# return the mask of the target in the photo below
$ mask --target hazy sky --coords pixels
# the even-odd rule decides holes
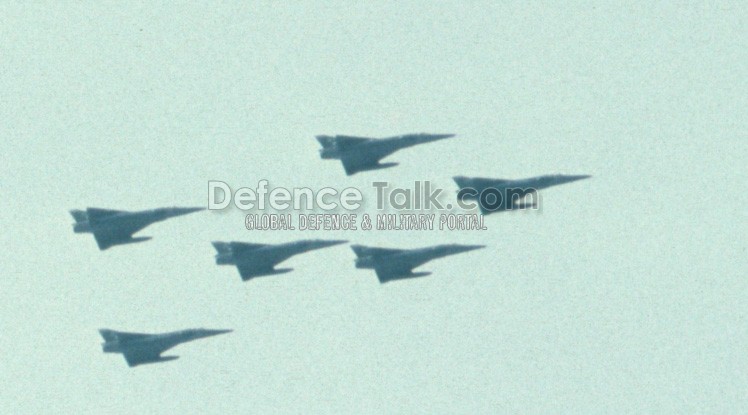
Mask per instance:
[[[122,2],[5,2],[0,4],[0,132],[4,145],[1,174],[3,300],[0,304],[0,413],[237,413],[670,413],[719,414],[748,412],[748,300],[746,162],[748,154],[748,8],[741,1],[714,6],[638,3],[624,6],[477,2],[249,2],[245,4]],[[483,232],[248,232],[240,210],[198,213],[154,225],[141,232],[154,240],[99,252],[91,235],[74,235],[68,210],[90,206],[134,210],[166,206],[206,206],[209,179],[250,187],[263,178],[278,186],[359,186],[367,193],[376,179],[407,187],[415,180],[431,180],[452,194],[454,175],[518,178],[551,173],[592,174],[594,178],[545,191],[542,211],[491,215]],[[295,272],[242,283],[235,268],[215,266],[211,241],[281,242],[301,238],[345,238],[355,243],[404,248],[440,243],[482,243],[489,248],[428,263],[431,277],[380,285],[372,271],[354,269],[351,248],[338,246],[290,259]],[[349,134],[380,137],[418,131],[459,134],[456,138],[395,153],[396,168],[345,176],[339,161],[319,160],[317,134]],[[129,369],[120,355],[102,354],[98,327],[130,331],[159,332],[194,327],[235,329],[235,333],[183,344],[170,352],[180,360]]]

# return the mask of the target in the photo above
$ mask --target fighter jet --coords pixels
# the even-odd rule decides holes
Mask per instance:
[[[571,182],[592,177],[588,175],[545,175],[536,177],[514,180],[483,178],[471,178],[463,176],[452,177],[459,187],[457,199],[462,201],[477,200],[480,211],[485,215],[501,211],[506,211],[518,209],[537,208],[537,191],[544,188]],[[529,203],[523,202],[528,195],[533,195],[533,201]]]
[[[360,269],[374,269],[380,283],[402,279],[426,276],[432,274],[428,272],[413,272],[413,269],[425,263],[441,257],[457,254],[486,247],[482,245],[464,245],[450,244],[414,249],[396,249],[378,248],[355,245],[351,246],[356,255],[355,266]]]
[[[292,271],[292,268],[275,269],[274,266],[293,256],[312,250],[324,248],[349,242],[342,240],[301,240],[293,242],[278,244],[263,244],[236,242],[211,242],[217,251],[215,258],[218,265],[236,265],[243,281],[256,277],[286,273]]]
[[[334,136],[320,135],[316,137],[318,141],[322,146],[320,153],[322,159],[340,159],[347,175],[352,175],[359,172],[394,167],[399,163],[379,163],[380,160],[399,150],[416,145],[453,137],[455,134],[431,134],[421,133],[419,134],[410,134],[386,138],[371,138],[340,135]]]
[[[76,222],[73,226],[74,233],[93,233],[95,239],[100,250],[105,250],[113,246],[132,243],[143,242],[151,239],[151,237],[132,237],[133,234],[152,224],[169,218],[203,210],[205,208],[185,208],[173,207],[133,212],[129,211],[114,210],[95,208],[88,208],[84,210],[74,210],[70,211]]]
[[[182,343],[206,337],[232,332],[232,330],[191,329],[163,334],[151,334],[120,332],[108,329],[100,329],[99,331],[105,341],[102,345],[103,353],[119,353],[123,354],[128,366],[132,367],[143,364],[162,362],[178,359],[178,356],[159,356],[164,352]]]

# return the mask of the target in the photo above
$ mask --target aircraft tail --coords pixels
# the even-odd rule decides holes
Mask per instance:
[[[453,177],[454,181],[460,189],[469,188],[473,187],[472,181],[470,178],[462,176],[457,176]]]
[[[324,135],[319,135],[315,137],[317,140],[323,148],[334,148],[336,143],[335,137]]]
[[[213,241],[212,244],[216,250],[219,254],[231,254],[232,250],[231,249],[231,244],[226,242]]]
[[[363,257],[367,256],[367,251],[371,248],[369,248],[365,246],[354,244],[355,245],[351,245],[351,247],[355,254],[359,257]]]
[[[99,332],[106,342],[113,342],[117,341],[118,337],[118,335],[117,337],[118,332],[108,329],[99,329]]]
[[[76,222],[80,223],[81,222],[87,222],[88,220],[88,216],[86,212],[87,211],[79,210],[70,210],[70,212]]]

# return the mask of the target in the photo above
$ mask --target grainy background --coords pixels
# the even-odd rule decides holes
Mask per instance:
[[[0,305],[0,413],[430,413],[714,413],[748,413],[746,210],[748,8],[740,2],[693,6],[683,2],[634,2],[614,8],[603,2],[528,5],[523,2],[248,2],[243,5],[207,2],[66,2],[0,3],[0,136],[4,145],[0,175],[2,301]],[[248,187],[265,178],[278,186],[357,186],[368,190],[375,179],[405,186],[416,180],[431,180],[453,193],[453,175],[519,178],[549,173],[592,174],[594,178],[545,191],[542,212],[490,215],[486,232],[250,233],[243,228],[243,211],[203,212],[157,224],[143,231],[154,240],[99,252],[90,235],[73,235],[68,209],[91,206],[120,209],[207,205],[208,179]],[[488,244],[487,249],[428,263],[431,277],[380,286],[372,272],[353,269],[353,253],[344,245],[292,258],[293,273],[241,283],[235,269],[215,266],[210,240],[281,242],[301,237],[339,238],[370,245],[412,247],[445,242]],[[418,131],[458,133],[456,138],[397,153],[398,168],[346,177],[338,162],[320,160],[314,135],[342,133],[378,137]],[[101,353],[99,328],[153,332],[199,327],[236,329],[234,333],[179,346],[178,361],[129,369],[120,356]]]

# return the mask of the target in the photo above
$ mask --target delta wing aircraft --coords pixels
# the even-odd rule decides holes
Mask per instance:
[[[473,178],[462,176],[456,176],[452,178],[459,187],[457,198],[462,201],[473,200],[477,201],[480,211],[485,215],[502,211],[517,210],[537,207],[537,191],[549,187],[584,179],[592,177],[588,175],[546,175],[535,177],[515,180],[484,178]],[[525,202],[526,196],[533,196],[533,202]]]
[[[280,274],[292,271],[292,268],[277,269],[273,267],[293,256],[309,251],[328,247],[349,242],[342,240],[301,240],[288,243],[276,244],[264,244],[237,242],[212,242],[216,250],[216,265],[237,265],[242,280],[246,281],[252,278],[262,276]]]
[[[355,263],[356,268],[363,269],[374,269],[378,278],[381,283],[402,279],[426,276],[432,274],[428,272],[413,272],[413,269],[425,263],[445,256],[457,254],[486,247],[482,245],[465,245],[449,244],[413,249],[395,249],[370,247],[359,245],[352,245],[351,247],[357,256]]]
[[[95,239],[100,250],[105,250],[113,246],[132,243],[143,242],[151,239],[151,237],[132,237],[133,234],[154,223],[174,217],[204,210],[204,208],[185,208],[174,207],[140,211],[127,211],[96,208],[89,208],[85,210],[74,210],[70,211],[75,220],[73,227],[75,233],[93,233]]]
[[[143,364],[163,362],[177,359],[179,356],[160,356],[163,352],[185,342],[231,332],[231,330],[190,329],[174,332],[159,334],[152,334],[121,332],[108,329],[100,329],[99,331],[105,341],[101,346],[105,353],[122,353],[128,365],[132,367]]]
[[[359,172],[387,168],[395,166],[399,163],[380,163],[380,160],[399,150],[413,146],[453,137],[455,134],[433,134],[421,133],[419,134],[410,134],[386,138],[372,138],[341,135],[332,136],[320,135],[316,137],[318,141],[322,146],[320,153],[322,159],[340,159],[347,175],[352,175]]]

